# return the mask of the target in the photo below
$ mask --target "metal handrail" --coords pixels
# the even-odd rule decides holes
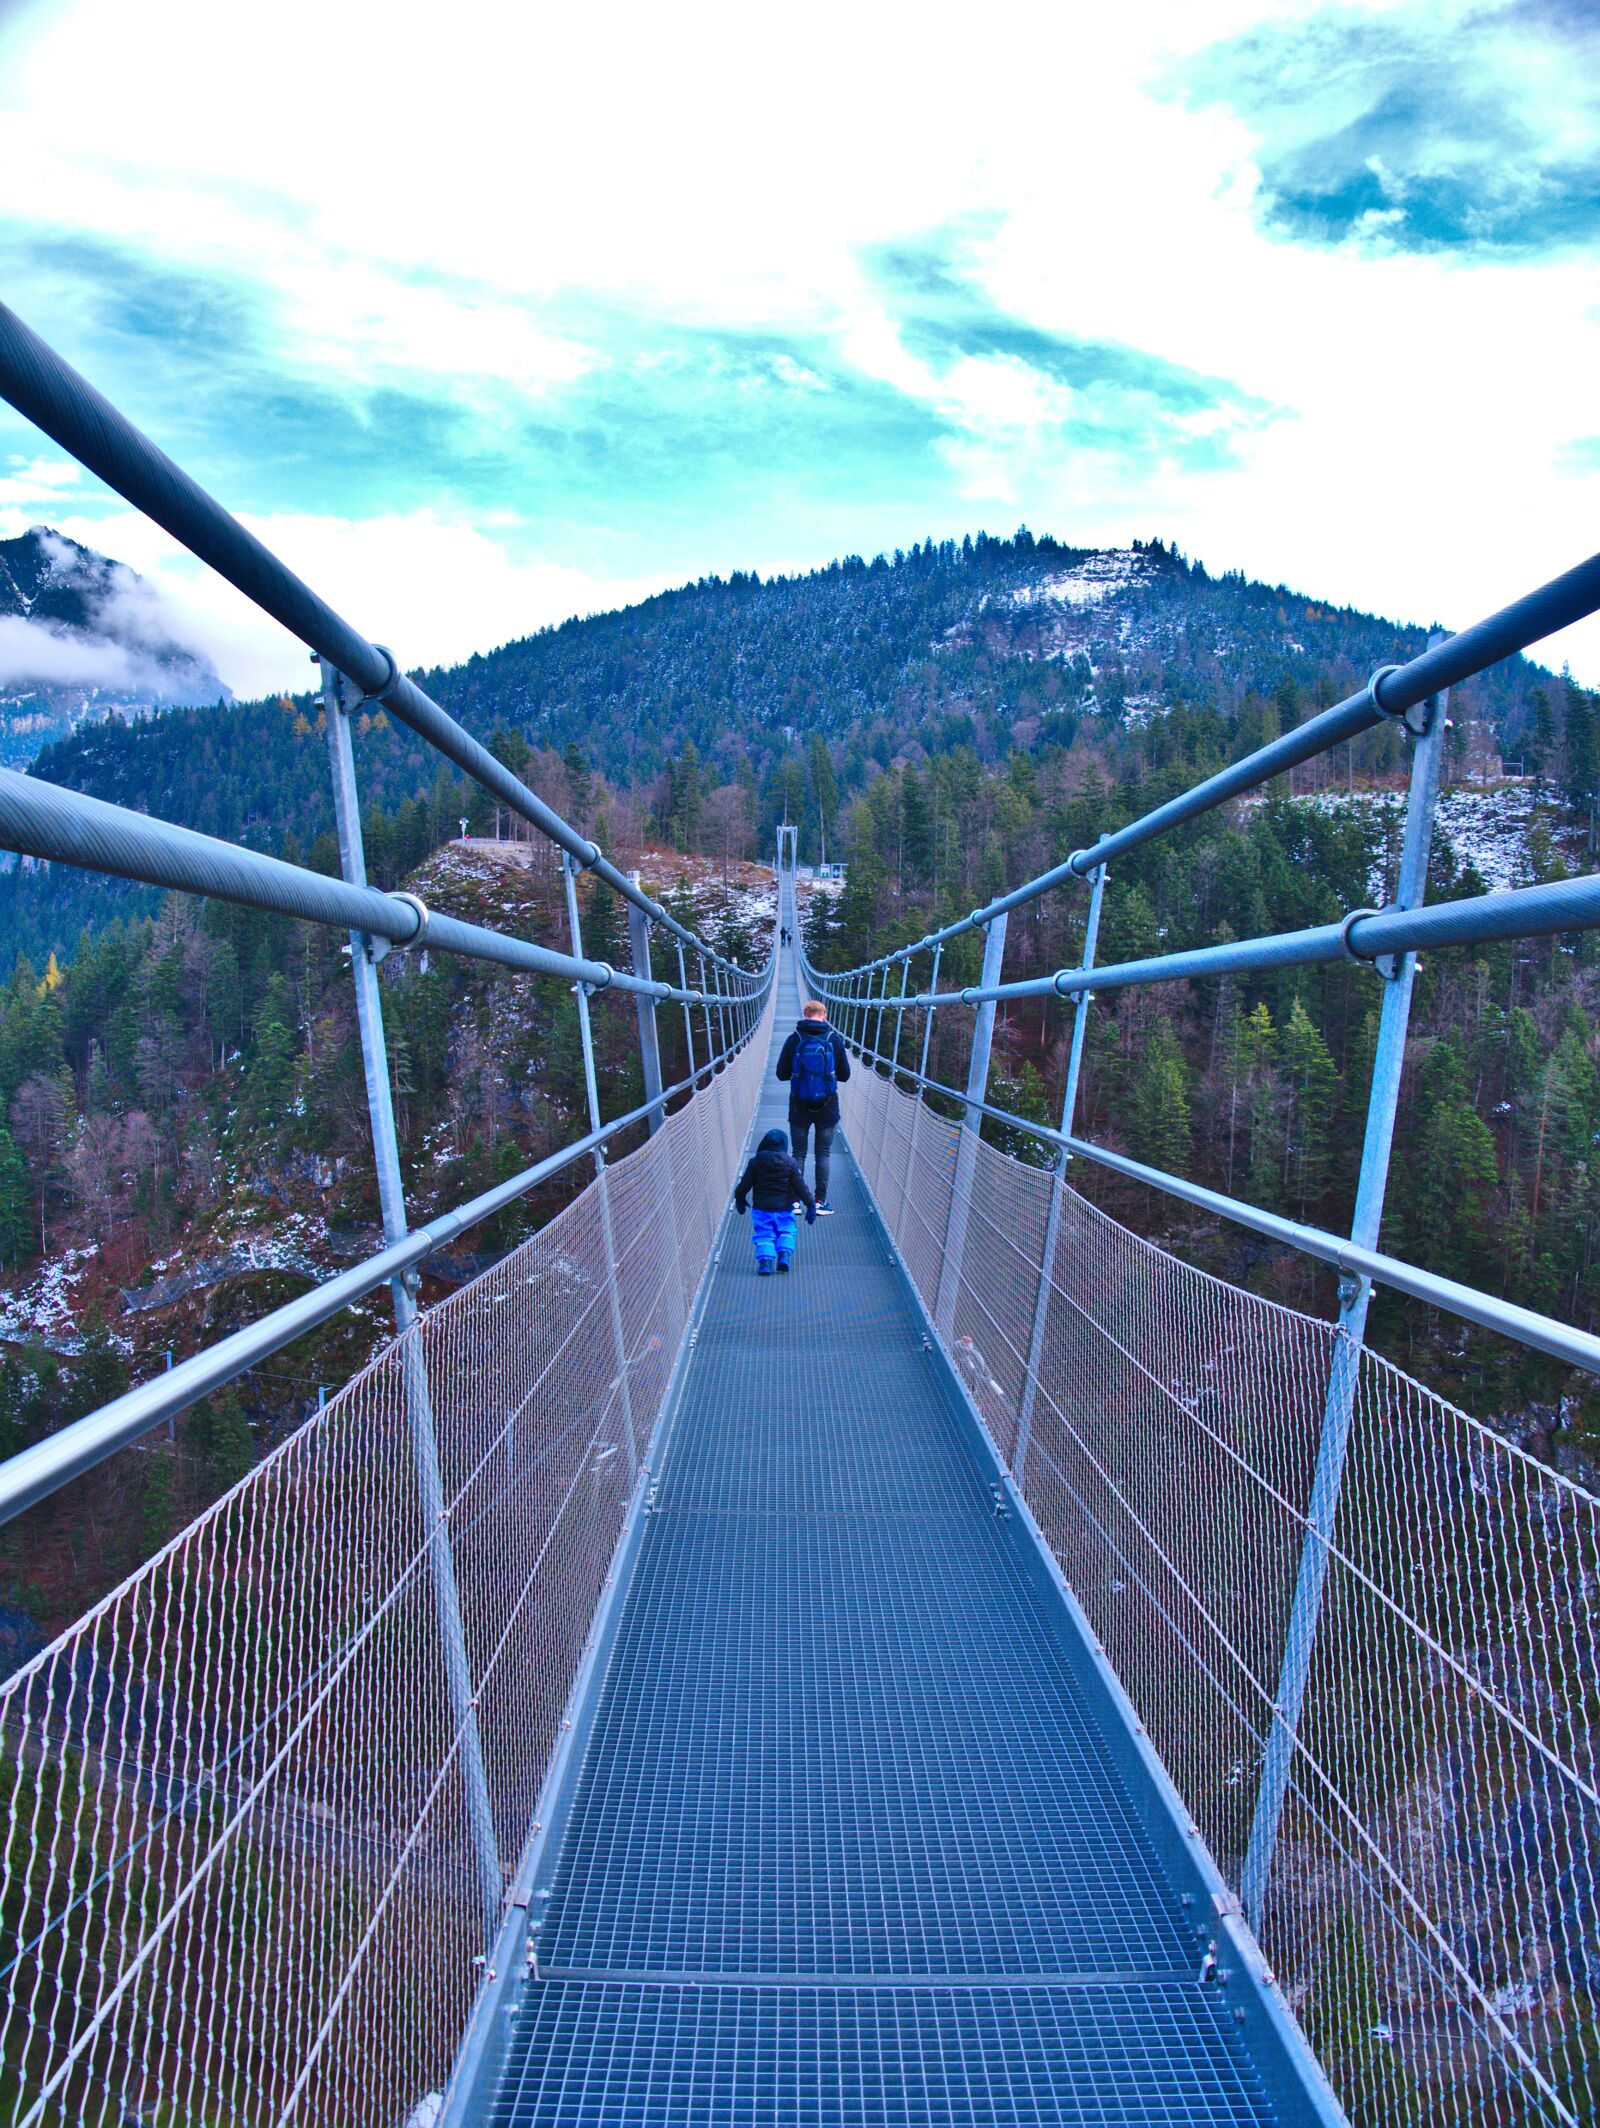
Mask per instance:
[[[1360,1247],[1346,1237],[1258,1207],[1006,1109],[895,1061],[879,1049],[846,1038],[857,1056],[892,1079],[978,1110],[983,1116],[1056,1149],[1057,1153],[1081,1158],[1326,1263],[1344,1274],[1359,1274],[1423,1302],[1544,1351],[1568,1364],[1600,1376],[1600,1337],[1377,1250]]]
[[[320,597],[5,305],[0,303],[0,395],[137,508],[164,528],[345,677],[362,705],[384,708],[667,932],[732,972],[736,969],[643,890],[496,758],[398,668],[393,653],[367,639]]]
[[[1046,976],[938,992],[872,997],[870,1009],[897,1012],[1057,995],[1064,997],[1158,983],[1335,963],[1346,957],[1366,967],[1403,953],[1600,928],[1600,873],[1409,909],[1357,909],[1335,923],[1088,969],[1068,967]],[[859,1004],[838,986],[887,965],[880,961],[841,975],[809,974],[820,995]]]
[[[416,898],[354,884],[13,770],[0,769],[0,844],[28,855],[242,904],[296,919],[359,932],[397,947],[422,946],[604,989],[612,988],[660,1001],[708,1002],[704,990],[686,991],[423,908]],[[752,995],[762,986],[762,975],[741,969],[741,995]]]
[[[25,854],[348,930],[385,1243],[370,1259],[0,1465],[0,1523],[20,1512],[387,1281],[400,1330],[415,1317],[411,1280],[430,1250],[497,1212],[586,1154],[601,1164],[608,1141],[641,1120],[656,1129],[668,1100],[724,1066],[749,1041],[774,978],[775,950],[759,972],[743,969],[669,914],[400,672],[391,653],[363,638],[13,314],[0,304],[0,394],[311,647],[320,662],[343,876],[337,878],[11,770],[0,770],[0,842]],[[591,1129],[575,1144],[413,1232],[406,1221],[375,965],[388,950],[425,946],[576,985]],[[562,951],[429,910],[415,895],[377,891],[366,880],[349,726],[355,712],[374,703],[384,706],[564,850],[572,951]],[[600,1125],[587,998],[607,988],[631,994],[638,1002],[647,1102],[611,1125]],[[624,972],[583,954],[572,875],[589,869],[630,904],[636,969]],[[706,1062],[662,1092],[652,1010],[661,1001],[705,1008]],[[412,1389],[420,1476],[425,1495],[436,1476],[431,1412],[425,1386]],[[680,983],[654,981],[649,968],[649,924],[661,924],[679,949]],[[439,1582],[447,1643],[459,1641],[449,1565]],[[691,988],[683,974],[683,946],[696,953],[701,982]]]

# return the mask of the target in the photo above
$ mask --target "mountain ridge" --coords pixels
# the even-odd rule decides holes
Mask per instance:
[[[477,737],[507,734],[538,755],[551,802],[572,802],[552,764],[570,754],[641,808],[666,839],[693,839],[700,792],[683,797],[681,763],[692,758],[697,787],[743,793],[723,806],[746,815],[737,840],[758,854],[778,817],[802,818],[808,841],[820,825],[808,788],[807,749],[819,742],[828,753],[841,809],[882,770],[966,748],[980,769],[1060,748],[1111,767],[1137,743],[1155,754],[1205,745],[1232,756],[1358,688],[1377,665],[1417,654],[1429,632],[1242,577],[1213,575],[1158,538],[1120,550],[1076,546],[1022,529],[1007,539],[982,533],[866,560],[853,555],[799,576],[705,578],[609,613],[564,622],[416,677]],[[34,768],[48,779],[261,849],[310,848],[333,822],[314,694],[237,705],[172,708],[86,725],[40,751]],[[121,910],[146,906],[137,889],[66,880],[59,867],[51,877],[0,878],[0,966],[22,946],[38,961]],[[381,715],[365,721],[357,765],[364,806],[390,815],[425,799],[440,818],[478,803],[411,734]],[[1456,691],[1455,720],[1485,773],[1529,746],[1553,677],[1516,657]],[[1342,766],[1370,776],[1400,767],[1401,740],[1385,727],[1355,743]]]

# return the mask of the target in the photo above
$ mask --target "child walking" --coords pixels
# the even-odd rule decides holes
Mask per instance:
[[[796,1203],[804,1203],[808,1225],[816,1222],[817,1204],[790,1152],[786,1133],[776,1127],[765,1134],[735,1188],[735,1207],[741,1217],[747,1212],[747,1199],[754,1199],[753,1235],[757,1272],[761,1277],[791,1271],[796,1239]]]

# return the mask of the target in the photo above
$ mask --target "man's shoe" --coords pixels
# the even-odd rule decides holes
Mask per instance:
[[[819,1217],[832,1215],[834,1209],[826,1200],[822,1200],[817,1203],[816,1211]]]

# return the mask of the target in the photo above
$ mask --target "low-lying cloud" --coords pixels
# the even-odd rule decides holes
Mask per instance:
[[[216,699],[221,684],[208,654],[176,617],[159,590],[121,562],[111,561],[44,526],[30,528],[47,571],[38,596],[49,596],[58,611],[46,615],[0,615],[0,688],[95,688],[166,702]],[[64,600],[72,617],[59,613]]]
[[[0,687],[77,687],[115,689],[142,695],[170,693],[172,674],[125,643],[105,639],[75,636],[19,616],[0,616]]]

